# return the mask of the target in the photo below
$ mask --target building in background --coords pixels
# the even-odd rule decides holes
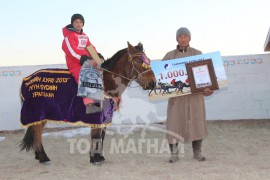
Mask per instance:
[[[270,51],[270,27],[265,41],[264,47],[264,51]]]

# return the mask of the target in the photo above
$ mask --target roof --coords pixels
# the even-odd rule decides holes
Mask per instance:
[[[264,51],[270,51],[270,27],[268,33],[268,34],[265,41],[264,47]]]

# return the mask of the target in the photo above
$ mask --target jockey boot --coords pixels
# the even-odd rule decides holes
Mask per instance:
[[[202,140],[195,140],[197,141],[192,141],[193,154],[193,158],[199,161],[204,161],[207,159],[201,155],[201,152]]]
[[[90,103],[86,105],[86,114],[90,114],[94,113],[101,112],[101,108],[92,103]]]
[[[169,144],[170,149],[171,153],[171,158],[169,160],[170,163],[174,163],[178,161],[179,161],[178,150],[178,143],[174,144]]]

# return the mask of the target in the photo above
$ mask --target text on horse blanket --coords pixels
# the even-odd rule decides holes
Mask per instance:
[[[84,125],[94,127],[103,127],[111,123],[113,112],[113,101],[110,99],[106,99],[102,101],[97,102],[96,105],[100,106],[102,102],[103,110],[101,113],[86,114],[86,109],[83,103],[82,98],[77,96],[77,90],[78,86],[75,81],[73,77],[67,69],[43,69],[36,72],[29,76],[24,78],[21,87],[21,95],[23,102],[21,112],[21,124],[27,127],[42,121],[52,121],[56,122],[69,123],[79,125]]]

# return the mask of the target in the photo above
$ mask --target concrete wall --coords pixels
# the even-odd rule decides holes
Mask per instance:
[[[28,66],[20,66],[4,67],[0,67],[0,97],[1,95],[0,102],[0,131],[3,130],[12,130],[19,129],[21,128],[20,121],[20,111],[21,107],[20,90],[21,83],[23,78],[31,74],[40,69],[49,68],[66,68],[66,65],[61,64],[63,65],[50,65]]]
[[[270,54],[264,54],[260,55],[227,56],[223,58],[224,65],[229,83],[228,87],[215,92],[213,96],[206,97],[206,102],[207,120],[227,120],[250,119],[270,119],[270,77],[269,73],[270,65]],[[37,70],[47,68],[66,68],[66,66],[62,64],[58,65],[26,66],[0,67],[0,92],[1,96],[0,101],[0,130],[9,130],[20,129],[20,111],[21,105],[19,93],[20,93],[20,86],[23,78],[31,74]],[[152,102],[148,100],[147,91],[143,91],[136,83],[132,83],[130,87],[125,92],[122,97],[122,102],[120,112],[114,113],[113,122],[117,124],[132,123],[144,123],[166,121],[167,101],[163,100]]]
[[[222,57],[227,75],[228,80],[229,84],[228,88],[217,91],[214,96],[206,98],[207,114],[207,119],[212,120],[223,120],[246,119],[270,119],[270,76],[269,72],[270,66],[270,54],[265,54],[263,55],[252,55],[230,56]]]

